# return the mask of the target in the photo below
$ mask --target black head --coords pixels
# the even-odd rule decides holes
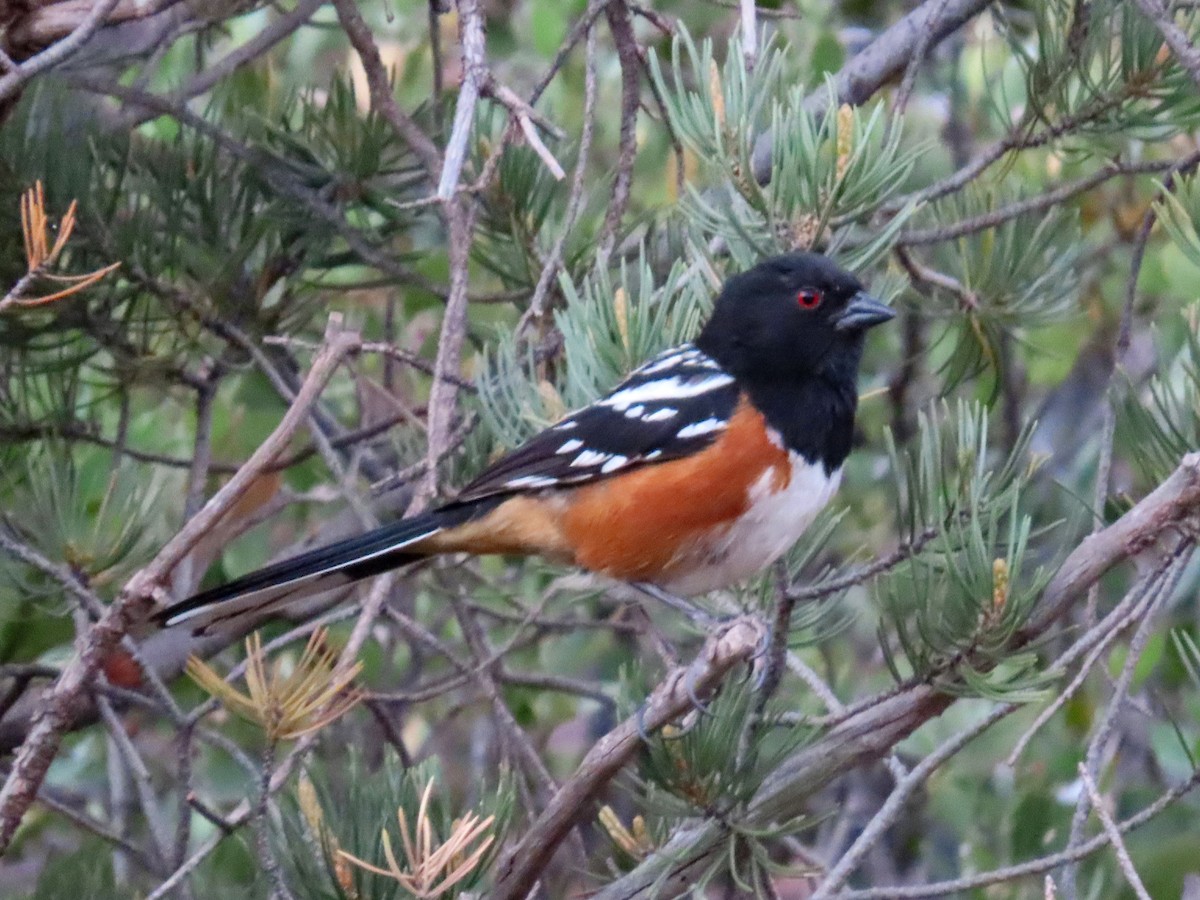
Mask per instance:
[[[713,314],[695,343],[734,374],[755,381],[786,382],[821,374],[854,381],[866,329],[893,318],[893,311],[865,292],[860,280],[825,257],[814,253],[794,253],[770,258],[746,272],[729,278],[715,304]]]

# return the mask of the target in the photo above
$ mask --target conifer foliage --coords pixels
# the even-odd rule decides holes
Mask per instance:
[[[1196,890],[1200,765],[1200,577],[1191,558],[1200,514],[1200,10],[1178,0],[960,0],[824,4],[794,0],[400,0],[208,3],[0,0],[0,853],[3,896],[364,898],[678,897],[1178,896]],[[854,272],[900,313],[866,345],[856,440],[838,497],[781,564],[738,588],[697,598],[692,616],[631,590],[542,560],[442,559],[192,643],[145,626],[153,609],[318,541],[331,541],[447,497],[491,459],[615,384],[649,356],[694,337],[724,279],[771,254],[819,250]]]

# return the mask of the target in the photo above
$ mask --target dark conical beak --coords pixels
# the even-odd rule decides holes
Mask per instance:
[[[834,326],[837,331],[864,330],[892,319],[895,315],[895,311],[867,293],[859,291],[834,319]]]

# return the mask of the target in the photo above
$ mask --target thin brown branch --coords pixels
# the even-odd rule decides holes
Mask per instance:
[[[962,896],[971,891],[994,884],[1007,884],[1055,870],[1070,862],[1081,860],[1109,846],[1110,839],[1108,833],[1101,833],[1078,846],[1011,866],[974,874],[958,879],[921,885],[894,885],[844,892],[838,895],[841,900],[923,900],[929,898],[947,896]],[[1148,806],[1116,825],[1121,833],[1127,833],[1146,824],[1200,784],[1200,769],[1185,780],[1168,790]]]
[[[437,467],[453,441],[453,427],[457,407],[458,387],[453,378],[458,375],[467,328],[467,295],[470,255],[477,209],[475,203],[459,198],[454,201],[448,210],[449,220],[450,294],[443,317],[435,361],[435,373],[429,396],[427,420],[428,440],[424,475],[418,499],[425,503],[437,493]]]
[[[983,214],[951,224],[925,229],[903,232],[896,243],[902,246],[914,246],[946,241],[979,231],[988,229],[1030,212],[1038,212],[1058,205],[1115,177],[1163,172],[1177,165],[1177,160],[1158,160],[1135,163],[1125,163],[1114,159],[1092,173],[1029,198],[1009,203]]]
[[[43,787],[37,798],[38,804],[62,816],[79,828],[94,835],[118,848],[129,859],[148,872],[160,877],[163,873],[160,862],[150,857],[140,848],[112,828],[109,823],[95,820],[84,811],[69,799]]]
[[[1110,746],[1110,739],[1120,735],[1117,723],[1119,713],[1124,707],[1132,685],[1135,668],[1152,636],[1156,615],[1172,596],[1182,574],[1186,557],[1179,561],[1172,557],[1173,571],[1155,582],[1141,620],[1128,646],[1124,663],[1106,708],[1093,728],[1082,765],[1094,778],[1099,776],[1102,756]],[[1081,793],[1077,799],[1068,839],[1068,848],[1082,842],[1090,799],[1086,793]],[[1062,885],[1068,897],[1076,896],[1077,865],[1072,864],[1067,867],[1064,873]]]
[[[653,732],[685,713],[693,704],[692,695],[708,695],[733,667],[749,659],[764,638],[763,625],[754,617],[743,617],[725,624],[711,634],[689,667],[673,669],[649,696],[640,713],[624,721],[596,743],[568,781],[564,783],[518,843],[496,865],[492,900],[516,900],[526,897],[547,862],[572,826],[589,807],[589,801],[628,764],[640,745],[642,732]]]
[[[1044,708],[1016,742],[1005,761],[1007,765],[1014,767],[1031,739],[1070,699],[1082,685],[1092,668],[1125,630],[1145,615],[1148,606],[1156,600],[1158,581],[1179,558],[1172,556],[1156,571],[1140,582],[1099,622],[1078,639],[1072,647],[1056,659],[1053,669],[1065,673],[1079,655],[1086,653],[1078,671],[1070,683],[1056,693],[1051,702]]]
[[[632,18],[627,5],[619,0],[614,0],[604,9],[620,62],[622,91],[621,95],[619,148],[615,179],[611,198],[597,243],[600,259],[606,259],[612,252],[630,197],[637,146],[637,117],[640,105],[640,52],[633,29]]]
[[[845,771],[887,756],[898,742],[949,707],[956,699],[923,683],[905,685],[869,703],[852,707],[822,737],[788,759],[769,776],[748,805],[748,825],[785,821],[804,811],[807,798]],[[1187,455],[1174,474],[1107,529],[1085,539],[1068,557],[1044,591],[1030,623],[1016,634],[1013,646],[1021,646],[1041,636],[1108,570],[1150,546],[1170,529],[1191,530],[1200,511],[1200,452]],[[651,891],[667,897],[691,884],[720,845],[720,824],[711,821],[678,829],[666,845],[647,858],[638,868],[596,893],[595,900],[626,900],[650,896]]]
[[[0,103],[14,96],[24,84],[36,75],[62,62],[78,51],[106,22],[121,0],[93,0],[88,12],[78,23],[69,34],[37,54],[25,60],[0,78]]]
[[[793,601],[800,602],[814,601],[825,598],[867,581],[893,568],[919,553],[939,532],[932,528],[923,532],[910,542],[901,545],[891,552],[853,571],[827,579],[806,587],[789,589],[788,595]]]
[[[333,0],[340,21],[352,45],[358,53],[366,73],[372,109],[389,123],[398,136],[409,146],[421,161],[431,181],[438,179],[442,171],[442,156],[433,141],[399,106],[393,93],[391,81],[369,27],[359,12],[355,0]]]
[[[253,484],[263,470],[284,448],[348,350],[359,342],[356,335],[340,330],[339,323],[331,320],[326,346],[318,356],[295,401],[276,428],[241,469],[208,502],[158,553],[152,562],[132,577],[98,622],[92,625],[78,650],[44,700],[0,793],[0,854],[7,848],[18,826],[37,793],[81,698],[85,695],[101,662],[116,646],[132,624],[148,614],[156,600],[163,596],[169,574]]]
[[[1100,821],[1117,857],[1120,869],[1139,900],[1152,900],[1145,887],[1133,864],[1120,832],[1107,808],[1091,775],[1085,765],[1081,763],[1078,769],[1092,807]]]
[[[909,797],[946,761],[956,754],[974,738],[1019,707],[1015,704],[1000,704],[974,724],[960,731],[944,742],[926,757],[899,781],[882,806],[837,863],[826,875],[811,896],[813,900],[825,900],[841,887],[862,861],[869,849],[875,845],[900,816]]]
[[[939,0],[939,4],[930,9],[929,15],[916,43],[893,102],[893,115],[897,117],[903,116],[915,85],[918,72],[924,60],[937,29],[939,21],[946,10],[947,0]]]
[[[541,321],[546,314],[546,298],[562,266],[564,250],[567,239],[574,227],[582,208],[588,163],[595,129],[595,104],[597,93],[597,77],[596,40],[594,30],[588,29],[586,45],[583,125],[574,173],[563,224],[550,253],[544,263],[523,321]]]
[[[1200,87],[1200,52],[1186,32],[1177,25],[1171,12],[1160,0],[1133,0],[1145,16],[1151,20],[1180,64],[1189,74]]]

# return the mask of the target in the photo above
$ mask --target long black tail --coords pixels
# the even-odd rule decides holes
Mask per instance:
[[[475,511],[460,508],[439,510],[398,521],[363,534],[278,562],[219,586],[194,595],[159,612],[154,620],[164,628],[187,623],[199,634],[247,614],[258,617],[303,597],[346,585],[424,558],[426,554],[414,549],[413,545],[443,530],[469,519]]]

